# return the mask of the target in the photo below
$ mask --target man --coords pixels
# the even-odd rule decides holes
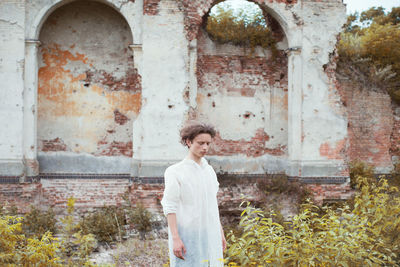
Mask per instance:
[[[226,242],[221,224],[220,223],[217,199],[217,195],[219,184],[214,170],[203,157],[205,156],[216,133],[212,126],[198,122],[190,121],[181,131],[181,142],[188,147],[189,150],[186,158],[179,162],[167,168],[164,175],[165,179],[165,186],[164,195],[161,203],[168,222],[169,236],[170,266],[188,266],[192,267],[203,266],[223,266],[223,251],[226,247]]]

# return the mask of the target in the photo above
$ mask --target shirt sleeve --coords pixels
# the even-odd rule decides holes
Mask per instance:
[[[215,195],[217,195],[217,194],[219,190],[219,184],[216,173],[215,173],[214,169],[211,168],[211,173],[213,178],[213,182]]]
[[[180,185],[178,181],[177,177],[175,173],[170,171],[170,169],[167,169],[164,174],[165,187],[163,197],[161,203],[163,207],[163,211],[165,216],[166,216],[171,213],[176,213],[177,211],[180,199]]]

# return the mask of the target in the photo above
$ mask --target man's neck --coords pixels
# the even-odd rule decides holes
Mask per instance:
[[[187,157],[187,158],[192,160],[196,162],[196,163],[200,165],[201,163],[201,157],[198,157],[194,155],[191,153],[189,153]]]

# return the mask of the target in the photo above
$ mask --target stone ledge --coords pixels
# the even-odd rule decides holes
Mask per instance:
[[[132,179],[134,183],[145,184],[164,184],[164,177],[136,177]]]
[[[0,176],[0,184],[19,184],[20,182],[21,177],[17,176]]]
[[[133,177],[129,174],[107,174],[85,173],[42,173],[37,176],[25,177],[24,182],[34,182],[43,179],[127,179],[135,183],[146,184],[164,184],[164,177]],[[255,182],[261,179],[270,179],[279,174],[218,174],[218,179],[221,184],[242,183]],[[287,178],[291,181],[298,181],[305,184],[342,184],[348,182],[349,177],[344,176],[342,177],[300,177],[290,176]],[[17,184],[21,182],[21,176],[0,176],[0,184]],[[378,178],[381,174],[377,175]]]
[[[20,177],[24,175],[24,172],[25,168],[23,160],[15,159],[0,159],[0,177]]]
[[[131,179],[131,176],[128,174],[107,174],[87,173],[42,173],[37,177],[40,179]]]

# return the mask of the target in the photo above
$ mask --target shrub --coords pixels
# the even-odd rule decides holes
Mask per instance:
[[[64,218],[61,219],[63,226],[61,230],[64,256],[66,258],[70,257],[72,253],[74,247],[73,240],[73,236],[76,231],[77,231],[77,225],[74,221],[74,211],[75,199],[73,198],[69,198],[67,202],[67,213]]]
[[[350,184],[351,188],[355,188],[357,184],[357,177],[361,176],[369,180],[369,182],[374,182],[376,181],[375,176],[374,174],[375,170],[373,166],[361,161],[353,161],[349,163],[349,168]]]
[[[119,238],[120,241],[122,237],[125,234],[125,230],[122,226],[126,224],[125,213],[123,209],[118,207],[112,206],[104,206],[98,210],[93,213],[82,218],[79,224],[79,228],[83,234],[93,234],[99,242],[111,242],[115,241]]]
[[[69,198],[67,208],[67,215],[62,219],[63,225],[61,232],[62,234],[60,239],[53,237],[52,232],[46,231],[42,235],[43,227],[30,228],[23,225],[24,222],[29,222],[33,224],[35,220],[32,216],[47,214],[50,220],[55,219],[51,210],[47,212],[42,212],[34,208],[27,214],[28,218],[5,215],[0,215],[0,266],[42,266],[51,267],[68,266],[72,267],[89,266],[94,266],[89,260],[89,256],[98,243],[92,234],[82,236],[82,232],[77,232],[77,226],[74,222],[74,198]],[[44,225],[43,218],[37,218],[39,224]],[[28,234],[25,234],[24,230],[29,230]]]
[[[396,187],[400,189],[400,163],[396,163],[395,165],[394,163],[394,168],[391,174],[391,179],[389,180],[389,184]]]
[[[9,203],[5,202],[7,203],[0,203],[0,216],[6,215],[11,216],[17,216],[18,214],[18,209],[13,202],[11,206],[7,205]]]
[[[61,248],[61,244],[59,243],[58,239],[53,237],[51,232],[45,232],[40,239],[34,238],[27,238],[25,247],[21,250],[18,258],[21,266],[44,266],[48,267],[57,266],[63,266],[60,258],[58,254]]]
[[[347,206],[333,210],[328,207],[324,207],[325,211],[322,217],[318,211],[320,208],[310,203],[304,204],[299,214],[295,216],[287,229],[280,224],[273,222],[271,218],[265,218],[262,211],[247,205],[242,215],[240,223],[244,230],[242,235],[236,236],[232,233],[228,235],[227,261],[242,266],[248,266],[252,264],[278,266],[398,266],[400,241],[400,197],[393,193],[398,189],[389,186],[386,180],[382,179],[374,184],[368,178],[357,176],[357,186],[360,190],[355,197],[353,210]]]
[[[44,233],[41,239],[35,238],[26,238],[22,231],[22,223],[21,225],[22,218],[11,216],[0,216],[0,265],[15,266],[61,266],[61,259],[56,255],[60,251],[61,245],[57,239],[52,236],[51,232]]]
[[[266,24],[264,16],[260,8],[258,8],[259,11],[247,16],[246,15],[244,10],[240,10],[239,14],[235,14],[234,10],[230,6],[225,7],[217,6],[217,11],[209,16],[207,22],[206,29],[212,39],[220,43],[231,43],[235,45],[240,45],[250,47],[253,51],[256,46],[260,46],[264,48],[270,48],[274,53],[277,51],[276,46],[276,42],[269,27]]]
[[[361,13],[361,15],[355,14],[350,15],[345,26],[345,31],[341,33],[340,40],[337,47],[338,49],[339,59],[337,67],[337,73],[351,80],[359,81],[364,87],[371,88],[380,88],[387,91],[393,100],[400,104],[400,53],[398,48],[400,45],[400,30],[399,26],[400,20],[400,7],[392,8],[391,12],[385,13],[383,8],[379,7],[374,7]],[[363,27],[358,26],[360,20],[365,25]]]
[[[88,234],[84,235],[83,236],[81,230],[73,235],[74,239],[73,243],[76,245],[77,249],[72,253],[73,261],[73,265],[76,266],[94,266],[90,261],[89,256],[94,250],[97,246],[97,240],[96,240],[94,235],[92,234]]]
[[[139,231],[141,238],[141,239],[145,239],[145,235],[146,233],[151,231],[152,229],[152,221],[153,217],[151,213],[140,203],[138,203],[135,208],[131,208],[128,214],[130,223],[133,223],[135,229]]]
[[[97,241],[93,234],[82,234],[82,232],[79,228],[79,225],[75,221],[74,217],[75,207],[75,198],[69,198],[67,204],[67,212],[66,216],[62,220],[63,226],[61,230],[62,236],[61,241],[63,249],[60,254],[63,258],[64,262],[67,266],[94,266],[89,260],[89,256],[97,245]]]
[[[40,238],[48,231],[54,234],[56,233],[56,222],[55,215],[52,209],[50,208],[45,212],[42,211],[31,205],[29,212],[24,215],[22,222],[22,226],[24,233],[33,236]]]

